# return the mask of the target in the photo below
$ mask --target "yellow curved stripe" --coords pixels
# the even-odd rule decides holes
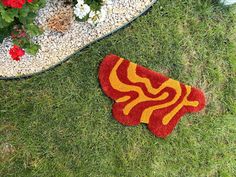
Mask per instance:
[[[117,90],[121,92],[127,92],[131,91],[142,92],[141,88],[136,86],[133,86],[122,83],[119,79],[117,75],[117,70],[119,66],[120,66],[124,59],[120,58],[115,65],[112,70],[109,77],[109,81],[112,87]]]
[[[136,91],[134,92],[138,93],[138,97],[125,106],[123,111],[125,115],[128,115],[129,113],[132,109],[134,107],[138,104],[145,101],[158,101],[166,99],[169,95],[169,93],[167,92],[165,92],[160,96],[156,98],[151,98],[146,96],[141,88],[137,86],[131,85],[126,84],[120,81],[117,75],[117,70],[123,61],[125,59],[120,58],[115,65],[112,70],[109,77],[109,81],[111,85],[114,89],[118,90],[121,92],[125,92]],[[118,102],[126,101],[128,100],[118,99],[115,101]],[[164,86],[162,89],[165,88]]]
[[[129,80],[133,83],[144,83],[149,93],[154,94],[154,95],[158,93],[159,93],[162,88],[158,88],[158,89],[153,88],[153,87],[149,79],[147,78],[140,77],[140,76],[136,74],[136,72],[137,64],[133,63],[130,63],[128,69],[127,75]]]
[[[181,86],[180,88],[180,83],[177,81],[170,79],[168,80],[161,85],[165,85],[165,87],[169,87],[174,89],[176,92],[175,96],[174,97],[171,101],[168,102],[163,104],[157,105],[150,107],[146,108],[143,112],[141,116],[141,122],[144,123],[148,123],[151,116],[153,112],[154,111],[156,110],[165,108],[170,106],[176,103],[180,97],[182,93]]]
[[[153,87],[149,79],[141,77],[136,74],[137,64],[131,63],[130,64],[128,68],[128,79],[133,83],[144,83],[148,91],[152,94],[157,94],[162,90],[167,87],[172,88],[176,91],[176,94],[174,98],[169,102],[163,104],[150,107],[144,110],[141,116],[141,122],[146,123],[148,123],[151,116],[154,110],[165,108],[174,104],[177,102],[181,95],[181,88],[179,82],[174,80],[170,79],[165,82],[158,88],[153,88]]]
[[[166,99],[169,95],[169,93],[165,92],[160,96],[156,98],[151,98],[146,96],[141,88],[137,86],[129,85],[122,83],[119,79],[117,75],[117,70],[119,66],[120,66],[124,59],[119,59],[116,64],[113,68],[110,74],[109,79],[110,83],[113,88],[122,92],[126,92],[133,91],[137,92],[139,94],[138,97],[125,106],[123,112],[127,116],[131,110],[138,104],[147,101],[158,101]],[[164,108],[169,106],[175,104],[178,99],[180,98],[181,94],[181,88],[179,82],[171,79],[169,79],[165,82],[158,88],[156,89],[152,87],[150,82],[146,77],[142,81],[146,82],[146,85],[151,86],[151,87],[148,87],[150,91],[154,94],[157,94],[165,88],[168,87],[173,88],[176,92],[176,94],[174,98],[169,102],[159,105],[147,108],[143,111],[141,118],[141,122],[148,123],[151,115],[154,110]],[[132,82],[137,82],[139,78],[140,77],[136,75],[136,65],[132,63],[130,63],[131,67],[132,68],[128,70],[128,79],[132,80]],[[116,100],[116,102],[122,102],[127,101],[128,97],[124,98],[121,98]]]
[[[183,106],[191,106],[196,107],[200,104],[199,103],[198,101],[188,101],[187,97],[188,97],[191,92],[191,88],[190,86],[186,86],[187,93],[186,94],[184,98],[181,103],[180,103],[170,112],[163,118],[162,123],[165,125],[167,125],[170,121],[180,110]]]
[[[122,97],[116,100],[116,102],[119,102],[117,103],[122,102],[128,101],[131,97],[129,96],[123,96],[125,97]]]
[[[165,84],[165,82],[158,88],[153,88],[153,87],[149,79],[147,78],[140,77],[140,76],[136,74],[137,64],[134,63],[130,63],[128,69],[127,76],[129,80],[133,83],[144,83],[148,91],[149,92],[154,95],[158,94],[161,91],[168,86],[172,86],[170,85],[174,83],[172,82],[180,83],[177,81],[169,79],[169,81],[167,80]]]

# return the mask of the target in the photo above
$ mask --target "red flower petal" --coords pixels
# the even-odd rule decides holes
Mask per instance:
[[[9,53],[11,56],[13,60],[19,61],[21,59],[19,58],[25,55],[25,51],[20,48],[19,46],[15,45],[10,49]]]

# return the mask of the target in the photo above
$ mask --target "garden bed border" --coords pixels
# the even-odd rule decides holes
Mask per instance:
[[[150,11],[153,5],[157,2],[159,1],[155,0],[152,3],[144,9],[140,14],[132,18],[132,19],[121,26],[112,31],[101,37],[89,43],[83,47],[72,54],[66,57],[61,61],[56,64],[53,65],[46,69],[44,69],[40,71],[30,74],[23,75],[19,76],[14,76],[8,77],[0,76],[0,80],[18,80],[30,78],[35,75],[40,74],[53,69],[59,66],[67,61],[72,57],[78,55],[78,53],[88,47],[94,43],[95,43],[106,38],[120,30],[125,28],[127,27],[139,17],[144,15],[149,11]]]

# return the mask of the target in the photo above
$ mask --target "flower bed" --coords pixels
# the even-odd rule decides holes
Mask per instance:
[[[5,78],[29,75],[45,70],[54,66],[65,60],[65,58],[71,55],[94,41],[107,35],[117,29],[132,21],[136,17],[142,13],[156,1],[154,0],[108,0],[104,1],[100,0],[47,0],[44,5],[43,0],[0,0],[0,10],[1,14],[0,19],[0,28],[2,40],[0,42],[0,76]],[[8,23],[3,28],[3,22],[8,18]],[[3,15],[9,13],[13,16],[8,17]]]

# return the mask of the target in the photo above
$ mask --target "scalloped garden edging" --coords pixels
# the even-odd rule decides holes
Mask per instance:
[[[56,66],[69,58],[70,56],[94,42],[102,38],[127,25],[150,8],[157,0],[113,0],[112,6],[108,4],[103,5],[107,8],[108,14],[105,20],[94,26],[86,22],[80,22],[73,20],[68,30],[64,32],[56,32],[48,27],[50,17],[63,10],[68,13],[68,9],[59,1],[51,0],[47,0],[46,7],[39,11],[36,23],[44,29],[44,33],[38,37],[34,37],[33,41],[41,46],[41,47],[36,56],[25,54],[20,61],[14,61],[9,54],[9,50],[12,46],[11,38],[6,38],[0,46],[0,79],[7,79],[31,76],[32,75],[47,70]]]

